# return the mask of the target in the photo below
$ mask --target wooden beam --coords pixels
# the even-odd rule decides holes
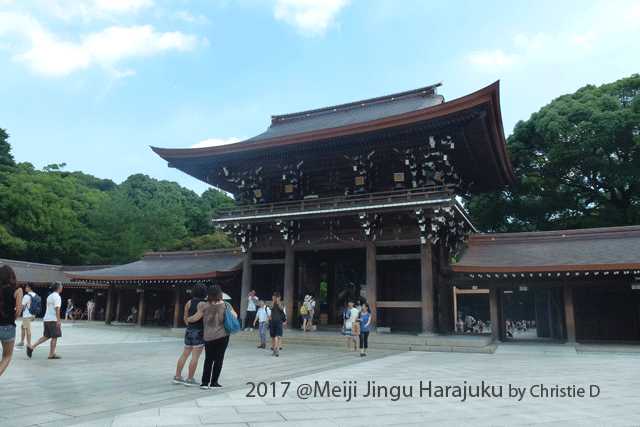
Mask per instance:
[[[287,327],[291,328],[295,326],[296,313],[294,313],[294,302],[295,296],[294,292],[295,274],[295,253],[293,248],[290,244],[285,247],[284,278],[283,297],[288,318]]]
[[[377,301],[377,307],[380,308],[422,308],[422,301]]]
[[[485,288],[481,289],[462,289],[455,287],[454,286],[454,291],[456,295],[465,294],[489,294],[490,290]]]
[[[573,288],[566,286],[563,288],[564,294],[564,306],[565,322],[567,334],[567,343],[576,343],[576,335],[575,314],[573,294]]]
[[[283,258],[279,259],[256,259],[252,260],[252,265],[276,265],[285,264],[285,260],[286,259]]]
[[[499,288],[491,288],[489,294],[489,307],[490,311],[491,331],[492,341],[498,341],[500,336],[500,325],[499,306],[498,295],[500,291]]]
[[[252,251],[247,251],[244,258],[243,263],[241,284],[240,307],[239,319],[241,319],[241,325],[245,319],[248,302],[248,295],[251,290],[252,284],[252,261],[251,259],[252,255]],[[247,326],[243,324],[242,327]]]
[[[420,245],[421,280],[421,295],[422,317],[422,331],[425,333],[434,333],[434,284],[432,258],[432,247],[430,243]]]
[[[377,316],[377,307],[379,307],[377,300],[377,255],[376,257],[377,250],[374,242],[367,242],[366,249],[366,282],[367,286],[366,295],[374,326]]]
[[[141,327],[144,323],[146,306],[145,301],[145,293],[146,292],[143,291],[139,292],[139,301],[138,314],[137,325]]]
[[[112,319],[113,303],[113,295],[115,291],[114,292],[113,286],[110,286],[107,292],[107,299],[105,313],[105,324],[108,324],[107,325],[111,324]]]
[[[179,328],[180,314],[181,303],[180,298],[180,292],[179,288],[175,288],[174,291],[174,303],[173,324],[173,328]]]
[[[458,289],[454,286],[452,286],[453,302],[453,314],[452,312],[453,318],[454,328],[454,332],[457,332],[457,328],[458,312],[457,301]]]
[[[409,260],[419,260],[420,258],[420,254],[418,253],[406,253],[404,254],[393,254],[377,255],[376,257],[377,261],[388,261]]]
[[[118,288],[117,293],[117,300],[115,317],[114,318],[116,322],[119,322],[121,317],[122,303],[122,296],[123,290]]]

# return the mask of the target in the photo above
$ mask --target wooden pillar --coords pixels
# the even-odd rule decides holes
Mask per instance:
[[[240,307],[239,319],[241,320],[241,324],[243,328],[245,327],[244,322],[248,301],[248,294],[251,290],[252,284],[252,276],[251,251],[247,251],[244,258],[243,263],[241,286]]]
[[[173,324],[173,328],[178,328],[179,326],[180,312],[181,305],[180,296],[180,292],[179,288],[175,288],[174,291],[174,303]]]
[[[500,323],[498,293],[499,295],[499,288],[491,287],[489,293],[489,305],[490,313],[491,329],[492,341],[498,341],[500,336]]]
[[[420,245],[421,280],[421,297],[422,319],[422,329],[423,333],[434,333],[434,284],[432,258],[432,247],[430,243]]]
[[[119,289],[117,291],[117,300],[115,317],[114,318],[116,322],[119,322],[121,318],[122,300],[122,296],[123,290]]]
[[[377,311],[376,307],[377,301],[377,262],[376,258],[377,254],[377,250],[374,242],[368,241],[366,244],[366,271],[367,301],[368,302],[373,324],[374,326],[377,316]]]
[[[111,324],[112,317],[113,303],[113,293],[115,292],[113,288],[113,285],[109,285],[109,287],[107,293],[107,299],[105,311],[105,324],[109,325],[110,324]]]
[[[145,293],[146,292],[143,291],[139,292],[139,301],[138,314],[137,325],[141,327],[144,323],[145,315]]]
[[[291,328],[295,326],[296,313],[294,313],[294,303],[295,295],[294,291],[295,275],[295,253],[292,246],[285,243],[284,281],[283,294],[283,299],[286,303],[285,307],[288,319],[287,328]]]
[[[567,343],[576,343],[576,334],[575,315],[573,293],[573,289],[567,285],[563,288],[564,294],[564,308],[565,320],[567,335]]]

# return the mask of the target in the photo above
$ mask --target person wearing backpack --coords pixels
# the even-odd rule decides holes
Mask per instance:
[[[310,297],[309,295],[305,295],[303,302],[300,305],[299,313],[302,319],[302,330],[307,333],[307,325],[309,322],[309,304],[308,304]]]
[[[25,284],[25,293],[22,299],[23,312],[22,313],[21,336],[21,341],[15,346],[20,347],[24,347],[25,337],[26,339],[27,346],[31,346],[31,324],[35,317],[41,313],[42,306],[41,297],[34,292],[30,284]]]
[[[207,304],[201,305],[196,313],[187,319],[189,323],[197,322],[198,320],[203,319],[204,329],[205,353],[205,360],[200,388],[206,390],[213,388],[222,387],[219,382],[219,378],[221,373],[225,354],[229,341],[229,334],[235,332],[239,329],[239,323],[237,319],[237,314],[230,305],[223,301],[223,294],[221,289],[217,284],[209,288],[207,296]],[[228,331],[225,327],[225,316],[231,316],[235,322],[235,326],[233,331]]]

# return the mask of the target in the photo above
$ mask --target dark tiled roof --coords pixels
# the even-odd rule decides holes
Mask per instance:
[[[434,106],[444,102],[444,98],[436,93],[436,88],[441,84],[437,84],[405,92],[349,103],[289,114],[273,116],[271,125],[266,131],[246,141],[256,141],[339,127],[356,124],[416,111]]]
[[[214,172],[228,162],[243,163],[246,159],[253,167],[264,160],[260,157],[308,143],[317,148],[313,143],[368,134],[372,139],[375,132],[403,129],[441,122],[442,127],[451,119],[451,126],[463,126],[464,132],[464,149],[459,148],[454,163],[462,177],[468,182],[473,182],[477,191],[493,190],[512,183],[514,179],[512,168],[507,154],[499,102],[499,81],[465,96],[446,102],[435,91],[436,85],[382,97],[286,115],[272,117],[272,124],[264,133],[244,141],[226,145],[194,148],[169,148],[151,147],[153,151],[168,162],[170,167],[174,167],[209,184],[234,193],[238,188]],[[468,120],[465,124],[455,124],[456,120]]]
[[[103,269],[87,271],[69,271],[64,274],[74,280],[104,281],[172,280],[194,280],[210,278],[239,270],[244,257],[236,251],[226,251],[158,252],[148,253],[140,260],[132,263]]]
[[[59,265],[38,263],[6,259],[0,259],[0,265],[8,265],[14,270],[18,283],[35,283],[47,284],[55,282],[69,282],[69,279],[64,275],[64,271],[69,269],[88,270],[103,268],[105,266],[88,266],[74,267]]]
[[[0,259],[0,264],[8,265],[14,270],[18,283],[52,283],[57,281],[66,282],[69,280],[64,276],[61,265],[54,265],[28,262],[4,259]]]
[[[640,269],[640,226],[629,226],[576,230],[568,230],[548,232],[504,233],[473,235],[468,242],[468,246],[459,261],[451,267],[453,271],[462,273],[505,272],[550,272],[571,271],[634,270]]]

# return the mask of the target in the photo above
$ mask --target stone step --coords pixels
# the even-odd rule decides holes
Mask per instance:
[[[373,348],[404,351],[424,351],[493,353],[495,349],[489,337],[463,336],[442,336],[436,335],[420,336],[393,334],[380,334],[372,333],[369,338],[369,346]],[[346,337],[337,333],[317,332],[303,333],[299,331],[285,331],[284,341],[289,344],[346,347]],[[233,338],[258,342],[258,335],[256,331],[247,332],[243,331],[235,335]]]

